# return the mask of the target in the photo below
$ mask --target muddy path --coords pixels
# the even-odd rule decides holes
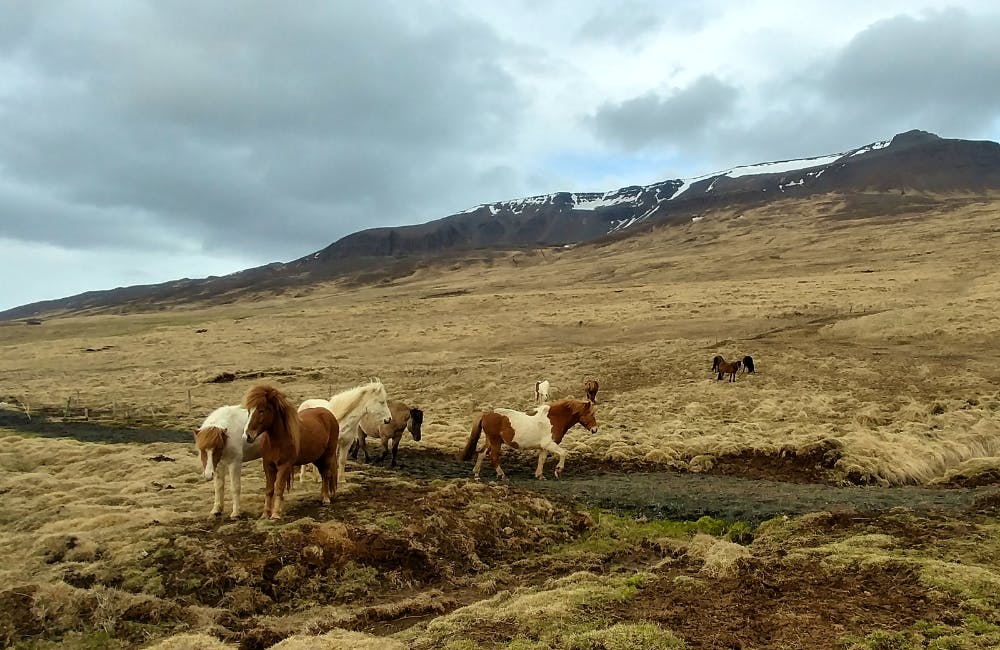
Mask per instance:
[[[574,502],[648,518],[695,520],[704,516],[757,523],[776,516],[801,514],[818,511],[841,511],[875,512],[901,508],[920,513],[943,512],[967,512],[976,508],[977,501],[999,492],[997,487],[955,488],[836,486],[821,483],[721,474],[692,474],[673,471],[624,471],[610,464],[570,457],[561,480],[552,475],[553,460],[548,462],[544,482],[534,479],[535,455],[505,450],[503,464],[512,487],[566,502]],[[63,421],[36,415],[28,422],[22,413],[0,410],[0,427],[42,437],[71,438],[85,442],[110,443],[191,442],[191,434],[183,431],[135,427],[96,422]],[[348,471],[394,473],[420,481],[471,479],[473,462],[459,462],[453,457],[439,452],[411,447],[400,450],[398,469],[349,462]],[[484,483],[495,481],[493,469],[486,464],[481,473]],[[774,474],[784,478],[785,471]]]
[[[511,486],[543,494],[550,498],[581,502],[592,506],[654,519],[695,520],[705,515],[731,521],[740,520],[756,524],[776,516],[801,514],[818,511],[839,511],[876,512],[900,508],[921,513],[971,511],[983,496],[997,492],[996,488],[953,488],[838,486],[814,483],[791,482],[723,475],[681,473],[674,471],[619,471],[590,462],[585,468],[568,461],[563,477],[555,480],[548,465],[545,481],[534,479],[534,456],[505,456],[503,465]],[[406,456],[400,455],[400,468],[383,470],[422,480],[471,478],[473,462],[462,463],[447,455],[409,449]],[[486,465],[480,475],[485,482],[495,482],[495,473]]]

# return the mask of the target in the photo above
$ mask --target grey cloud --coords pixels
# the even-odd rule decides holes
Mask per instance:
[[[523,117],[522,90],[501,65],[509,47],[485,25],[439,9],[426,16],[408,3],[316,3],[307,11],[289,11],[276,4],[157,3],[101,3],[91,15],[77,15],[72,5],[38,4],[18,15],[19,30],[0,30],[0,65],[16,66],[26,78],[45,80],[5,92],[0,85],[0,175],[47,198],[46,209],[4,220],[4,236],[82,247],[90,239],[77,236],[81,212],[99,208],[143,217],[106,241],[122,241],[152,222],[200,240],[228,238],[235,244],[278,259],[310,252],[347,233],[368,226],[437,216],[434,187],[477,182],[483,171],[499,164],[493,153]],[[44,219],[45,227],[30,227],[32,219]]]
[[[688,86],[666,96],[652,92],[615,104],[604,104],[592,118],[592,123],[598,134],[611,143],[633,150],[648,147],[661,147],[666,144],[698,143],[710,128],[719,121],[731,117],[735,108],[740,94],[737,88],[711,75],[704,75]]]
[[[958,8],[926,15],[923,19],[902,16],[876,23],[854,38],[819,79],[818,90],[837,110],[857,119],[869,117],[895,123],[908,120],[911,127],[963,132],[969,129],[988,125],[1000,111],[1000,40],[996,36],[1000,29],[1000,15],[972,16]]]
[[[597,134],[623,151],[665,146],[686,149],[688,157],[702,156],[706,172],[732,165],[824,154],[858,146],[915,128],[934,132],[945,137],[990,137],[1000,117],[1000,38],[1000,14],[974,15],[960,8],[914,16],[900,16],[876,22],[824,58],[817,57],[796,67],[792,64],[757,85],[738,90],[710,76],[668,96],[652,93],[602,107],[591,124]]]

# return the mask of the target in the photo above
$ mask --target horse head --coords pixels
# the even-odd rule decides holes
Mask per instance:
[[[227,434],[225,429],[215,426],[208,426],[195,430],[194,435],[196,448],[200,453],[203,477],[207,480],[213,480],[215,469],[222,457],[226,442]]]
[[[366,413],[371,413],[382,420],[382,424],[389,424],[392,420],[392,415],[387,403],[388,397],[386,389],[384,385],[377,377],[368,386],[367,392],[368,396],[364,411]]]
[[[418,408],[411,408],[409,412],[409,418],[408,427],[414,440],[419,442],[421,438],[421,427],[424,414],[422,410]]]
[[[593,403],[588,400],[582,402],[582,405],[574,412],[578,415],[579,423],[586,428],[592,433],[597,433],[598,425],[594,412]]]
[[[243,405],[250,412],[243,434],[243,439],[248,443],[254,443],[262,434],[274,431],[286,434],[297,432],[298,424],[297,412],[288,401],[285,395],[276,388],[264,385],[259,385],[250,389],[244,398]]]

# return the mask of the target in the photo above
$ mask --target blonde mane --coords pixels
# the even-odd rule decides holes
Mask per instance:
[[[329,408],[338,420],[343,420],[363,403],[374,397],[384,402],[388,399],[386,388],[378,378],[369,382],[341,392],[331,397],[329,401]]]

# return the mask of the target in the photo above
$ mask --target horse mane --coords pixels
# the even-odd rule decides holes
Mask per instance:
[[[260,409],[269,405],[273,409],[278,420],[282,422],[285,430],[292,438],[299,439],[299,418],[295,408],[284,394],[277,388],[267,385],[258,385],[251,388],[244,397],[244,406],[249,410]]]
[[[382,381],[377,378],[369,382],[341,392],[332,396],[329,401],[329,408],[338,420],[343,419],[360,405],[362,401],[373,394],[379,397],[383,401],[387,401],[387,393]]]
[[[217,426],[207,426],[199,429],[195,434],[195,445],[197,450],[204,451],[224,446],[225,442],[225,434],[224,429]]]
[[[550,404],[549,413],[555,412],[566,411],[573,414],[579,414],[583,412],[588,404],[593,404],[588,400],[564,399]]]

